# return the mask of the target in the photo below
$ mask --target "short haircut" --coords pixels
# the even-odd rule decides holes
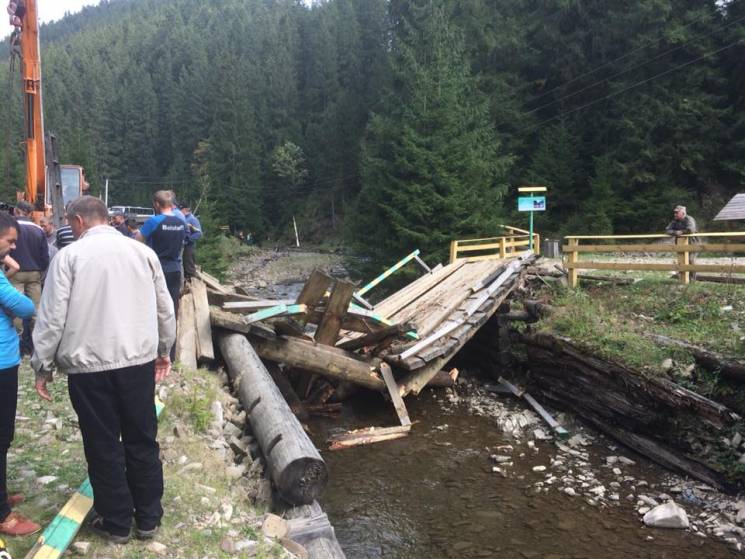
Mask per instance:
[[[679,205],[674,208],[674,210],[675,212],[680,211],[684,213],[688,212],[687,211],[685,206]]]
[[[45,224],[49,223],[49,224],[53,223],[53,218],[50,216],[45,215],[40,218],[40,224]]]
[[[19,227],[18,223],[15,218],[8,213],[4,212],[0,212],[0,235],[4,235],[10,228],[14,228],[19,232]]]
[[[175,195],[173,191],[167,190],[161,190],[154,193],[153,198],[154,203],[160,207],[164,207],[171,206],[175,203]]]
[[[34,211],[34,207],[31,203],[22,200],[18,202],[16,206],[18,210],[26,214],[30,214]]]
[[[92,221],[108,222],[108,211],[104,202],[99,199],[92,196],[82,196],[69,203],[67,210],[67,215],[68,219],[77,216],[81,217],[84,223],[88,223]]]

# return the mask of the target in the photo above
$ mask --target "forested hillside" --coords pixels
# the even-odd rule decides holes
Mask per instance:
[[[683,203],[704,221],[745,184],[745,1],[697,0],[326,0],[309,7],[299,0],[112,0],[42,28],[45,124],[60,137],[63,162],[84,165],[95,193],[109,176],[113,203],[144,204],[153,189],[171,185],[182,197],[202,202],[218,223],[274,238],[288,234],[294,214],[304,236],[320,241],[344,237],[369,254],[391,260],[412,248],[443,251],[448,238],[467,235],[489,235],[501,220],[514,220],[515,186],[532,182],[549,186],[549,211],[537,221],[541,231],[578,233],[647,231],[663,227],[674,204]],[[10,88],[6,69],[0,85],[9,97],[2,123],[2,194],[7,200],[22,182],[22,106],[16,69]]]

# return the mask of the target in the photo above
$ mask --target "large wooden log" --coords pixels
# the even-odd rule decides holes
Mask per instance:
[[[310,505],[290,509],[286,512],[289,528],[288,538],[304,546],[308,552],[310,559],[345,559],[345,555],[336,538],[334,530],[325,514],[318,503],[314,502]]]
[[[382,391],[386,389],[384,381],[374,372],[375,364],[365,360],[354,354],[339,349],[310,342],[295,338],[278,337],[274,340],[264,340],[252,337],[252,343],[256,351],[262,358],[288,365],[294,368],[312,372],[334,380],[350,382],[375,391]]]
[[[229,333],[219,333],[218,338],[221,353],[227,366],[228,373],[238,393],[241,402],[246,410],[249,423],[267,462],[269,471],[280,496],[293,505],[310,504],[321,495],[328,481],[328,472],[325,463],[285,401],[266,368],[244,335]]]

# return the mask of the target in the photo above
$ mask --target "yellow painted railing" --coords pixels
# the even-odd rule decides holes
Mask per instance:
[[[704,272],[729,273],[745,273],[745,265],[697,264],[691,262],[691,255],[703,252],[734,254],[745,253],[745,232],[721,232],[717,233],[702,233],[672,237],[662,234],[638,235],[571,236],[565,237],[566,243],[562,248],[571,287],[578,286],[578,271],[583,269],[604,270],[672,271],[677,272],[681,283],[688,284],[691,278],[691,273]],[[579,259],[580,253],[653,253],[674,253],[675,257],[674,261],[669,263],[588,261]],[[673,242],[661,242],[662,239]]]
[[[475,239],[455,240],[451,242],[450,251],[450,263],[463,258],[473,261],[492,259],[501,259],[517,257],[528,253],[530,249],[530,235],[529,231],[510,226],[500,225],[506,232],[506,236]],[[540,254],[540,235],[534,232],[533,237],[534,254]]]

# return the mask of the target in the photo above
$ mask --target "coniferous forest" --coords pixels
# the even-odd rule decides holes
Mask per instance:
[[[289,237],[294,215],[305,240],[342,240],[362,252],[389,262],[417,247],[427,254],[443,254],[450,239],[497,234],[496,223],[525,223],[515,211],[517,185],[538,184],[549,186],[549,211],[536,222],[543,233],[647,232],[664,228],[675,204],[683,203],[704,225],[731,196],[745,188],[745,0],[316,0],[311,7],[299,0],[107,0],[41,29],[45,126],[60,138],[62,162],[84,165],[93,193],[101,194],[105,178],[110,180],[110,204],[147,205],[151,192],[166,185],[202,208],[217,223],[250,232],[260,239]],[[1,139],[2,198],[10,200],[23,181],[22,110],[19,76],[6,57],[0,85],[6,96]]]

